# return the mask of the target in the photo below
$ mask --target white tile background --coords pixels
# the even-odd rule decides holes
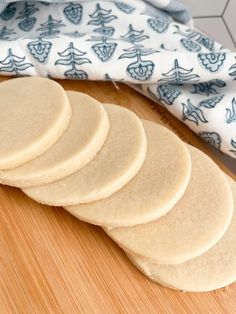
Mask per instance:
[[[225,47],[236,51],[236,0],[180,0],[189,7],[194,18],[194,22],[196,27],[203,31],[210,36],[221,43]]]

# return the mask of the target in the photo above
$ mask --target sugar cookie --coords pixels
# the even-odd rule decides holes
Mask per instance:
[[[71,107],[66,94],[62,87],[53,80],[37,77],[26,77],[8,80],[0,84],[0,169],[10,169],[21,165],[35,158],[43,153],[58,140],[67,127],[71,118]]]
[[[149,278],[166,286],[176,289],[187,291],[210,291],[224,287],[236,281],[236,210],[234,209],[233,217],[228,229],[224,235],[217,244],[213,246],[210,250],[199,256],[184,263],[175,265],[165,265],[149,263],[148,261],[134,256],[129,256],[130,260]],[[236,182],[230,178],[228,178],[233,194],[234,202],[234,206],[236,206]]]
[[[104,105],[105,110],[107,111],[110,122],[110,130],[106,141],[102,148],[92,161],[82,169],[73,174],[53,183],[33,188],[22,189],[28,196],[37,201],[45,204],[59,206],[66,206],[80,203],[93,201],[107,197],[121,188],[135,176],[143,164],[146,154],[146,136],[140,119],[132,112],[122,107],[114,105]]]
[[[107,114],[102,105],[90,96],[82,93],[69,91],[67,94],[72,107],[72,117],[69,125],[62,137],[48,150],[43,154],[37,158],[19,167],[12,169],[0,172],[0,181],[1,183],[24,188],[50,183],[62,178],[78,170],[88,163],[95,155],[103,145],[108,133],[109,127],[109,122]]]
[[[117,228],[106,231],[110,237],[114,240],[129,253],[138,255],[161,264],[179,264],[202,254],[211,248],[224,234],[232,218],[233,206],[232,192],[226,178],[222,172],[212,160],[198,149],[188,146],[192,162],[192,169],[190,181],[184,195],[176,205],[172,208],[168,214],[155,221],[132,227]],[[170,156],[169,163],[174,156]]]
[[[91,223],[109,227],[131,226],[147,222],[158,218],[168,212],[180,198],[183,194],[186,188],[190,178],[191,168],[191,162],[190,155],[185,145],[179,138],[166,128],[152,122],[142,120],[147,138],[147,155],[143,166],[135,178],[120,190],[109,197],[103,200],[86,204],[80,204],[75,206],[71,206],[66,208],[70,213],[78,218]],[[166,161],[173,156],[171,163]]]

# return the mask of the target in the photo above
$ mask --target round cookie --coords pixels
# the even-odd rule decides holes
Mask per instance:
[[[233,206],[232,193],[229,185],[225,177],[221,171],[212,160],[198,149],[188,146],[192,162],[192,171],[190,181],[184,195],[168,214],[159,219],[142,225],[105,230],[111,238],[129,253],[138,255],[160,264],[179,264],[202,254],[212,247],[223,235],[228,227],[232,217]]]
[[[0,84],[0,170],[10,169],[21,165],[35,158],[43,153],[55,143],[63,133],[68,125],[71,118],[71,107],[67,95],[61,86],[53,80],[37,77],[26,77],[8,80]]]
[[[129,259],[148,277],[152,280],[174,289],[197,292],[210,291],[224,287],[236,281],[236,210],[234,210],[233,217],[228,229],[218,243],[215,245],[208,251],[201,255],[184,263],[175,265],[165,265],[149,263],[148,260],[142,259],[138,257],[128,255]],[[236,206],[236,184],[232,179],[228,178],[228,180],[232,190],[234,201],[234,206]]]
[[[80,203],[93,201],[107,197],[121,188],[131,180],[137,173],[143,164],[146,154],[146,148],[147,146],[145,133],[140,119],[133,113],[127,109],[114,105],[103,105],[107,112],[110,123],[110,130],[106,141],[102,148],[92,161],[82,169],[56,182],[42,186],[25,189],[22,190],[31,198],[41,203],[58,206],[66,206]]]
[[[135,178],[120,190],[109,197],[103,200],[86,204],[80,204],[75,206],[65,207],[70,213],[80,219],[91,223],[108,227],[112,227],[131,226],[147,222],[158,218],[168,212],[180,198],[183,194],[186,188],[190,178],[191,168],[191,159],[185,144],[169,130],[153,122],[142,120],[147,139],[147,154],[143,166]],[[171,156],[175,156],[170,164],[167,161]]]
[[[24,188],[50,183],[60,179],[80,169],[93,159],[93,158],[103,145],[108,133],[109,127],[109,120],[106,112],[101,104],[91,97],[85,94],[77,92],[70,91],[66,92],[72,107],[72,117],[69,125],[62,137],[48,150],[37,158],[19,167],[12,169],[0,172],[0,181],[1,183]]]

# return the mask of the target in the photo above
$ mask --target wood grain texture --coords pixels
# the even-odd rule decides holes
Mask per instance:
[[[236,284],[210,293],[183,293],[159,286],[146,278],[130,263],[120,248],[106,236],[100,228],[82,222],[74,218],[61,208],[51,207],[41,205],[31,200],[18,189],[1,186],[0,191],[0,313],[101,313],[236,313]],[[170,115],[167,111],[135,92],[125,85],[119,84],[120,90],[116,89],[112,83],[65,81],[59,81],[65,89],[86,92],[102,102],[115,103],[133,110],[139,117],[154,121],[164,125],[172,130],[185,141],[199,148],[211,156],[224,171],[236,179],[210,152],[203,142],[186,127]]]

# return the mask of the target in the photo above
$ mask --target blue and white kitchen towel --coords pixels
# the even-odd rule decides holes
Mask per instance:
[[[58,1],[52,4],[40,1],[22,1],[9,3],[6,7],[6,0],[1,3],[5,5],[4,10],[0,14],[0,75],[37,75],[56,78],[122,81],[129,84],[135,84],[135,88],[149,97],[163,104],[170,112],[203,138],[232,157],[236,158],[236,53],[223,48],[220,44],[203,34],[177,21],[191,24],[190,16],[183,6],[175,0],[125,0],[121,1],[109,0],[80,0],[72,2]]]

